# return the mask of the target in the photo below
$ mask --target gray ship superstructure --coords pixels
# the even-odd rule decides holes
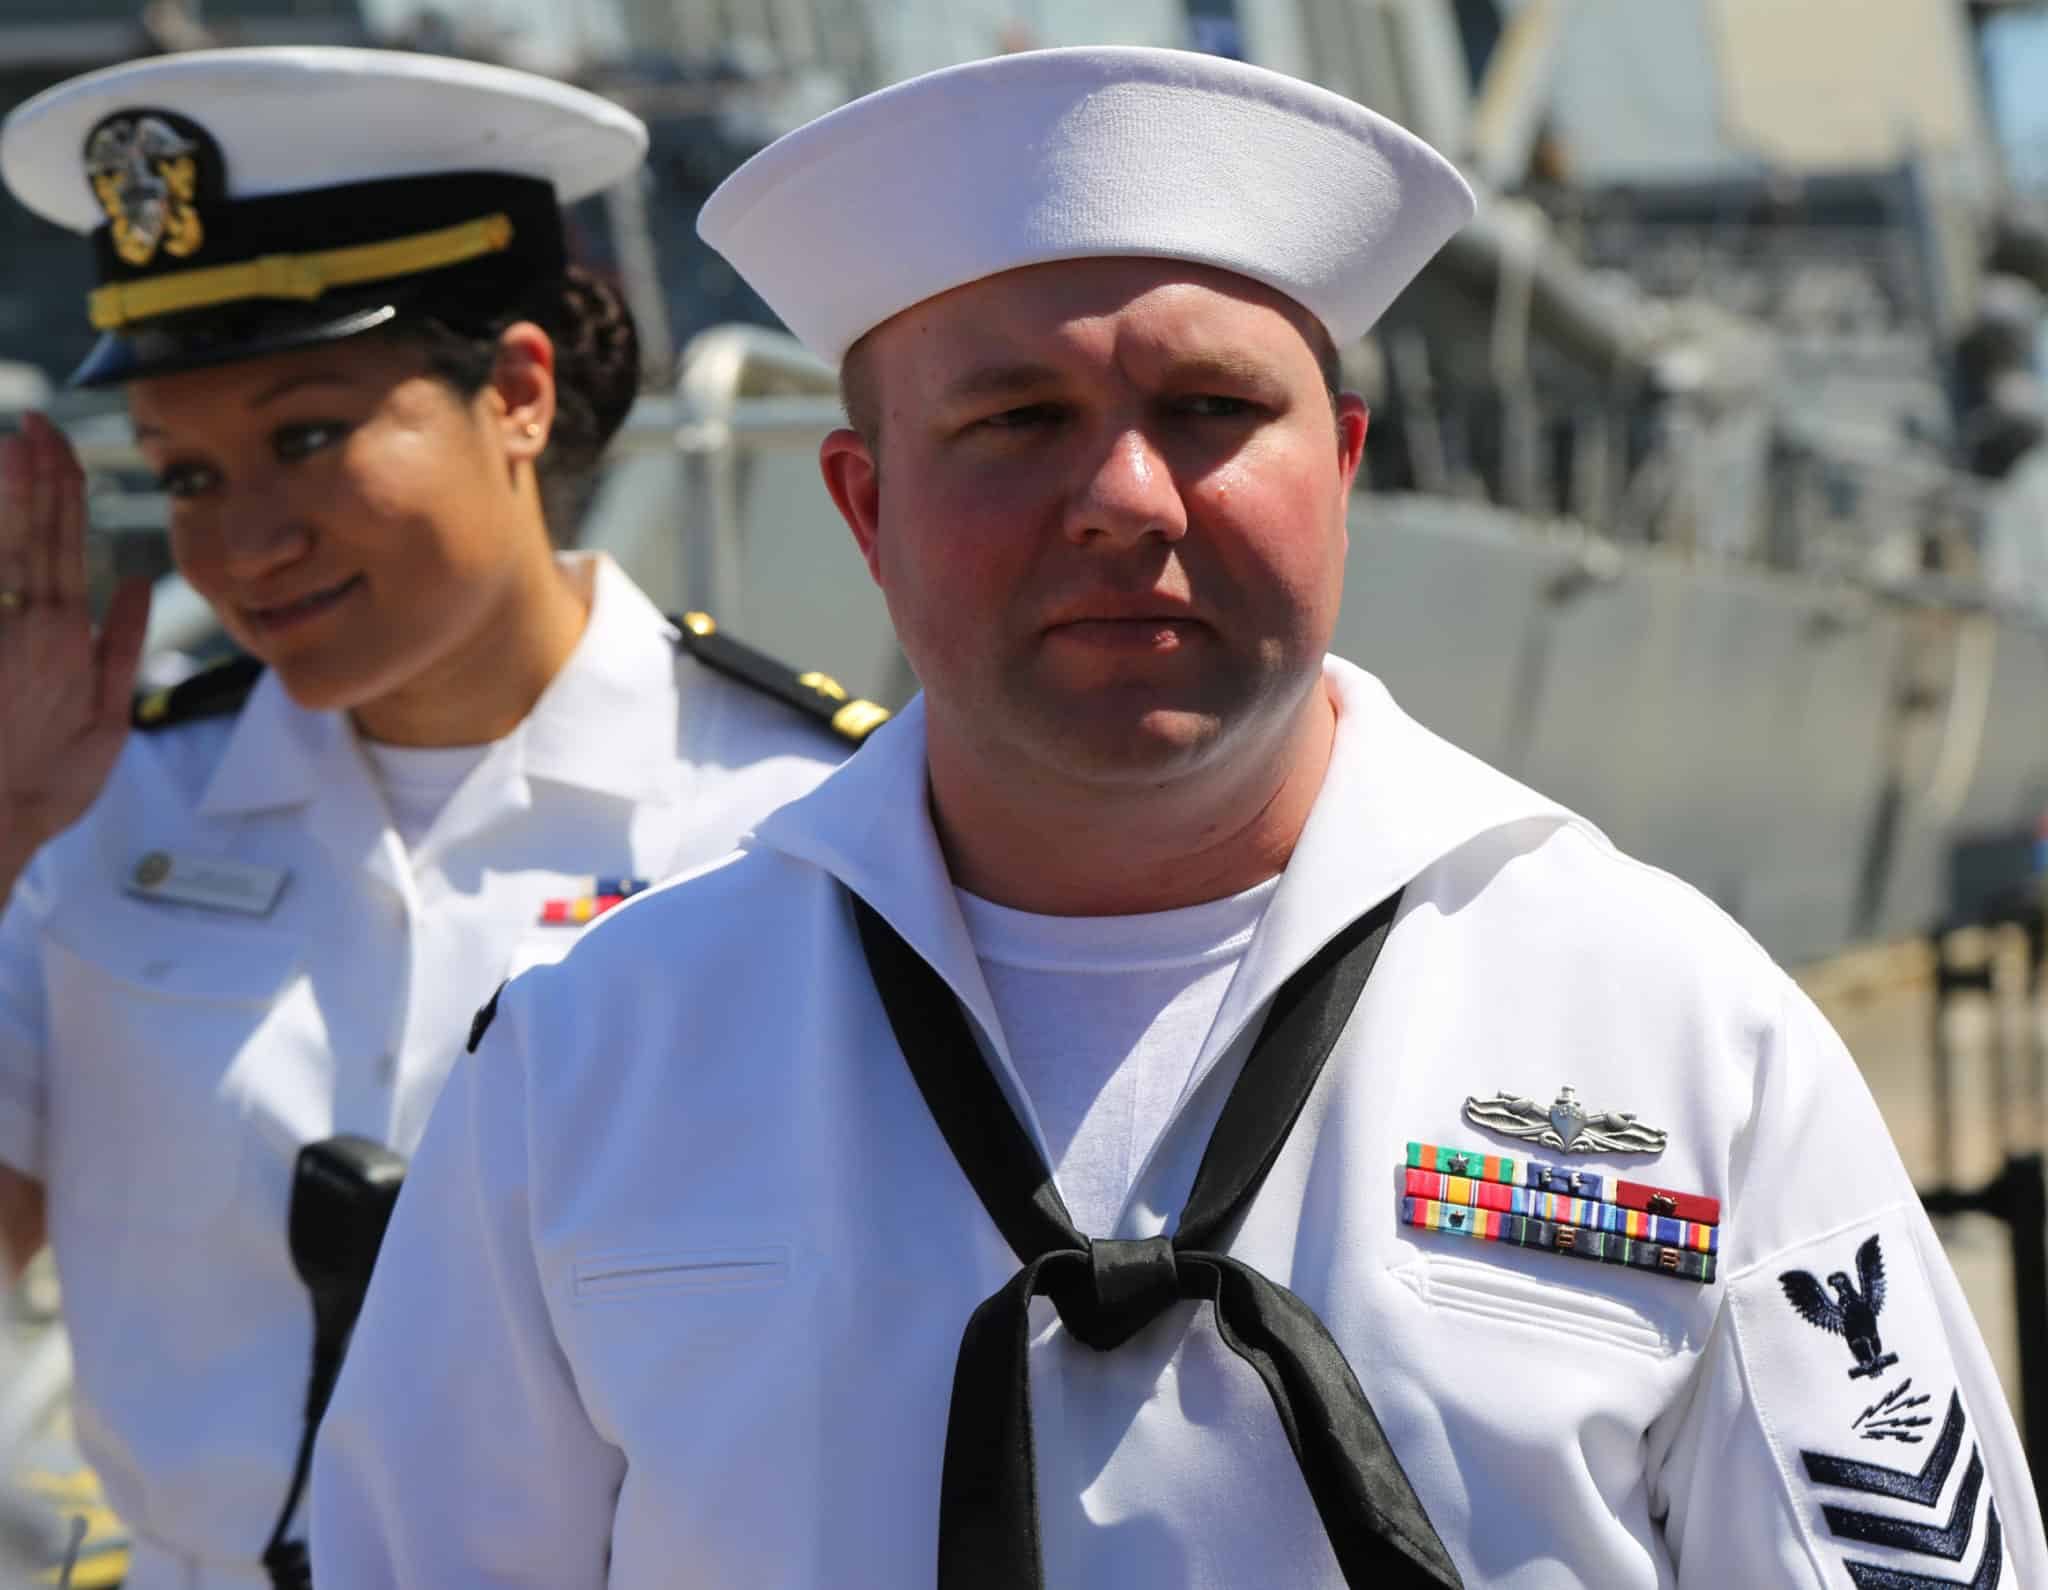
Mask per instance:
[[[666,602],[704,607],[899,697],[911,688],[876,599],[814,475],[813,444],[835,416],[830,375],[763,330],[767,312],[693,236],[696,203],[749,152],[822,108],[907,73],[997,49],[1079,42],[1201,44],[1314,78],[1397,117],[1460,159],[1485,196],[1481,215],[1346,362],[1376,410],[1339,648],[1377,669],[1410,707],[1456,740],[1586,812],[1621,844],[1690,878],[1789,960],[1923,930],[1967,898],[2023,875],[2048,773],[2032,724],[2048,678],[2048,568],[2026,491],[2048,498],[2032,342],[2048,271],[2048,230],[2011,217],[1976,74],[1968,12],[1943,0],[1814,0],[1798,8],[1661,0],[1142,0],[1109,9],[1053,0],[597,0],[569,28],[508,33],[505,6],[378,0],[409,42],[518,57],[568,38],[597,52],[563,67],[646,115],[655,135],[648,182],[588,207],[577,221],[585,254],[625,284],[675,395],[649,399],[585,525]],[[60,371],[83,332],[47,288],[71,239],[29,239],[7,284],[33,361]],[[79,428],[105,481],[99,520],[131,532],[104,564],[147,561],[154,504],[111,418]],[[158,641],[190,653],[214,645],[203,610],[172,582],[159,602]],[[351,2],[278,1],[299,28],[361,26]],[[1819,107],[1796,67],[1824,56],[1833,91]],[[212,0],[177,13],[218,32],[230,8]]]

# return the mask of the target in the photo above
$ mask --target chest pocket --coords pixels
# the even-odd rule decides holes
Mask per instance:
[[[1640,1309],[1588,1289],[1540,1279],[1502,1265],[1429,1252],[1399,1267],[1393,1274],[1434,1311],[1499,1325],[1509,1336],[1521,1335],[1525,1341],[1548,1340],[1565,1352],[1587,1342],[1627,1349],[1656,1359],[1668,1356],[1678,1345],[1677,1337]],[[1655,1286],[1674,1287],[1679,1283],[1637,1276]]]
[[[215,1219],[233,1198],[249,1146],[249,1100],[271,1062],[291,1063],[292,1023],[280,1020],[280,1006],[298,971],[304,946],[290,935],[222,927],[166,912],[162,921],[127,921],[100,937],[74,929],[46,937],[44,966],[50,1040],[47,1058],[49,1172],[53,1222],[112,1220],[143,1231],[190,1233]]]
[[[816,1303],[818,1277],[786,1235],[762,1231],[721,1231],[681,1245],[602,1249],[575,1255],[559,1274],[556,1324],[601,1431],[632,1455],[656,1450],[676,1440],[664,1402],[645,1396],[648,1385],[668,1387],[697,1411],[695,1441],[721,1427],[756,1427],[774,1419],[793,1383],[789,1367],[805,1359],[800,1334]]]

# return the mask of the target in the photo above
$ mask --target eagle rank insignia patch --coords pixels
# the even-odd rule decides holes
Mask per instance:
[[[1989,1589],[2004,1583],[2004,1529],[1988,1471],[1906,1210],[1898,1206],[1745,1267],[1728,1285],[1737,1346],[1749,1376],[1755,1412],[1779,1460],[1779,1472],[1814,1551],[1859,1590]]]
[[[1849,1378],[1876,1377],[1899,1361],[1896,1353],[1884,1353],[1877,1320],[1885,1301],[1885,1278],[1880,1238],[1874,1234],[1856,1251],[1856,1282],[1843,1270],[1832,1271],[1826,1282],[1836,1295],[1831,1298],[1811,1272],[1796,1269],[1785,1271],[1779,1278],[1788,1300],[1807,1322],[1825,1331],[1845,1338],[1856,1364],[1847,1371]]]

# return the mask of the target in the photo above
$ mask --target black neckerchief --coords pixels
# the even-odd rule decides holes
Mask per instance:
[[[1461,1587],[1461,1581],[1336,1342],[1302,1299],[1221,1250],[1276,1159],[1367,981],[1399,907],[1398,893],[1346,928],[1281,987],[1212,1134],[1174,1237],[1094,1240],[1075,1230],[1042,1158],[1023,1131],[947,985],[864,900],[851,901],[870,971],[912,1074],[955,1159],[1024,1267],[973,1312],[956,1363],[942,1478],[938,1590],[1043,1590],[1028,1370],[1028,1301],[1049,1295],[1069,1333],[1098,1351],[1112,1351],[1178,1301],[1210,1301],[1222,1339],[1265,1383],[1349,1587],[1393,1590],[1427,1586]]]

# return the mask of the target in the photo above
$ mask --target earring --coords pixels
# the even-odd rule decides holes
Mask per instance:
[[[538,422],[527,422],[524,427],[525,434],[530,437],[539,437],[542,427]]]

